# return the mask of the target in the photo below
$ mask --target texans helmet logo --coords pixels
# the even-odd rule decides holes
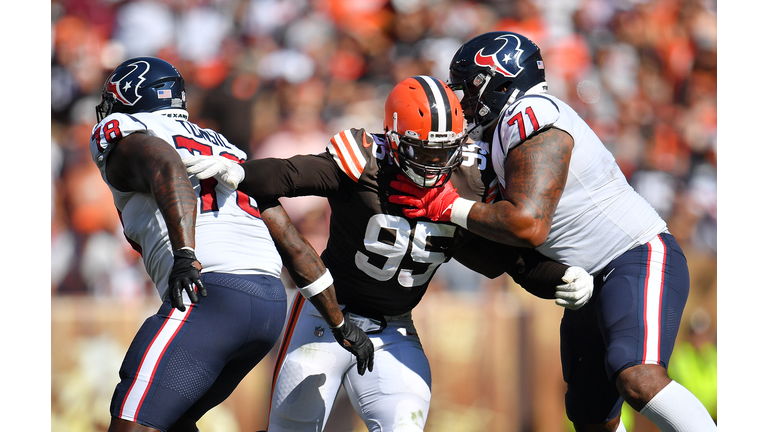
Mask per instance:
[[[475,63],[480,66],[485,66],[497,71],[505,76],[513,78],[517,76],[523,69],[519,64],[520,55],[524,52],[520,48],[521,42],[518,37],[512,34],[499,36],[494,40],[503,41],[503,45],[495,52],[489,55],[484,54],[485,47],[477,52],[474,59]],[[508,43],[514,46],[515,52],[511,53],[507,48]],[[502,51],[507,51],[500,60],[499,56]]]
[[[144,61],[138,61],[126,66],[131,68],[128,72],[119,76],[114,74],[107,83],[107,91],[112,94],[118,101],[127,106],[132,106],[140,100],[142,96],[137,92],[145,80],[144,76],[149,70],[150,66],[148,62]]]

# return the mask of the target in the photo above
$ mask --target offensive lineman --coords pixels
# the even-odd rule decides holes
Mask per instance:
[[[390,181],[399,176],[423,187],[439,186],[450,177],[465,195],[481,201],[494,199],[493,173],[486,161],[486,152],[478,146],[465,145],[465,129],[458,98],[444,83],[432,77],[420,76],[406,79],[395,86],[385,104],[384,134],[370,134],[362,129],[348,129],[332,137],[323,154],[247,161],[238,166],[220,158],[185,158],[188,171],[202,178],[214,177],[239,185],[237,190],[271,199],[282,196],[320,195],[328,198],[332,210],[329,241],[322,257],[334,277],[339,303],[345,307],[343,314],[369,334],[376,350],[376,369],[363,376],[349,372],[354,360],[334,342],[314,308],[298,295],[291,311],[275,372],[268,431],[314,432],[324,428],[340,386],[344,385],[353,406],[371,431],[422,431],[427,419],[431,394],[431,372],[410,313],[419,302],[439,265],[453,257],[492,278],[502,272],[491,259],[484,260],[478,250],[492,257],[517,255],[521,261],[516,264],[508,262],[504,268],[521,284],[543,298],[554,298],[565,307],[579,308],[591,296],[592,280],[582,269],[568,267],[528,252],[483,240],[450,223],[404,218],[401,207],[387,202]]]
[[[163,302],[158,312],[147,319],[133,340],[120,369],[120,381],[112,397],[110,431],[152,431],[195,432],[198,418],[228,397],[240,381],[274,346],[283,328],[287,298],[280,276],[283,259],[301,291],[321,312],[329,325],[337,325],[365,367],[373,366],[373,347],[367,336],[352,324],[345,321],[336,300],[331,277],[316,252],[294,228],[284,210],[276,202],[261,206],[246,195],[220,185],[214,179],[201,181],[189,177],[180,158],[196,154],[219,155],[238,162],[246,155],[214,130],[202,129],[187,120],[185,82],[173,65],[153,57],[138,57],[125,61],[110,74],[104,85],[101,102],[96,108],[98,123],[93,130],[90,145],[92,157],[113,194],[127,240],[139,252]]]
[[[593,299],[579,310],[565,310],[561,325],[561,351],[563,375],[568,387],[565,399],[567,415],[578,431],[626,431],[619,416],[623,400],[663,431],[700,432],[716,430],[716,426],[699,399],[668,376],[666,371],[689,291],[689,275],[685,256],[666,225],[651,206],[630,187],[614,159],[596,135],[569,105],[547,93],[544,65],[538,46],[526,37],[512,32],[491,32],[475,37],[459,48],[450,65],[450,87],[463,94],[462,105],[472,136],[490,144],[493,166],[502,187],[504,199],[491,204],[461,198],[449,184],[427,192],[398,181],[391,185],[407,195],[391,195],[390,201],[406,205],[405,215],[452,222],[482,236],[515,246],[534,248],[552,259],[586,269],[597,280]]]

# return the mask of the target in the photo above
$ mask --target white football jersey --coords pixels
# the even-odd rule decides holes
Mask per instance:
[[[146,133],[163,139],[177,151],[182,159],[194,155],[220,155],[242,162],[247,155],[218,133],[209,129],[204,129],[186,120],[169,118],[157,113],[140,113],[128,115],[114,112],[94,127],[90,143],[91,156],[101,171],[102,178],[109,185],[122,222],[125,236],[134,248],[141,253],[147,271],[163,299],[168,286],[167,282],[173,262],[167,227],[153,197],[147,193],[122,192],[111,186],[106,176],[106,162],[115,142],[132,133]],[[261,218],[256,201],[242,192],[230,190],[212,178],[200,181],[191,174],[190,179],[198,199],[198,207],[195,238],[195,253],[203,268],[202,272],[221,272],[237,274],[266,274],[280,278],[282,262],[266,226]]]
[[[516,146],[537,131],[550,126],[564,131],[572,136],[574,143],[566,184],[561,198],[554,214],[551,230],[545,242],[536,249],[544,255],[568,265],[581,267],[591,273],[599,271],[624,252],[636,246],[646,243],[656,235],[666,230],[666,224],[650,204],[637,193],[628,183],[612,155],[584,120],[567,104],[548,94],[522,96],[502,113],[496,130],[491,148],[493,166],[501,184],[505,187],[504,161],[508,151]]]

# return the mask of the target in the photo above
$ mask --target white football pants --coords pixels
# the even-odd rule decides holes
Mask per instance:
[[[272,391],[268,432],[319,432],[323,430],[341,385],[343,385],[355,410],[364,421],[369,431],[384,432],[422,432],[427,418],[431,396],[431,374],[429,364],[413,324],[410,313],[395,317],[387,317],[387,326],[381,333],[368,334],[375,347],[373,372],[366,370],[363,376],[358,375],[355,357],[336,342],[327,324],[311,303],[298,296],[289,315],[289,320],[285,330],[284,341],[278,354],[279,370]],[[370,321],[361,323],[363,329]]]

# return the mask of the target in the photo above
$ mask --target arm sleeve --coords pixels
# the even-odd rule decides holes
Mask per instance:
[[[537,297],[545,299],[555,299],[556,286],[563,283],[562,278],[569,266],[557,262],[542,255],[534,249],[522,248],[518,248],[520,253],[515,259],[512,268],[507,270],[508,274],[527,291]]]
[[[326,153],[315,155],[298,155],[287,159],[267,158],[247,161],[241,164],[245,172],[245,177],[238,187],[239,190],[253,197],[258,201],[270,201],[282,197],[292,197],[313,195],[325,197],[334,196],[341,190],[341,181],[338,168],[330,157]]]
[[[455,250],[452,257],[460,263],[470,269],[490,279],[494,279],[504,273],[504,269],[496,260],[490,259],[486,254],[487,243],[494,243],[478,236],[470,235],[470,239]]]
[[[505,272],[527,291],[537,297],[545,299],[555,299],[556,286],[562,284],[562,277],[569,266],[557,262],[542,255],[534,249],[515,247],[495,242],[475,235],[453,254],[453,258],[470,269],[493,279]]]

